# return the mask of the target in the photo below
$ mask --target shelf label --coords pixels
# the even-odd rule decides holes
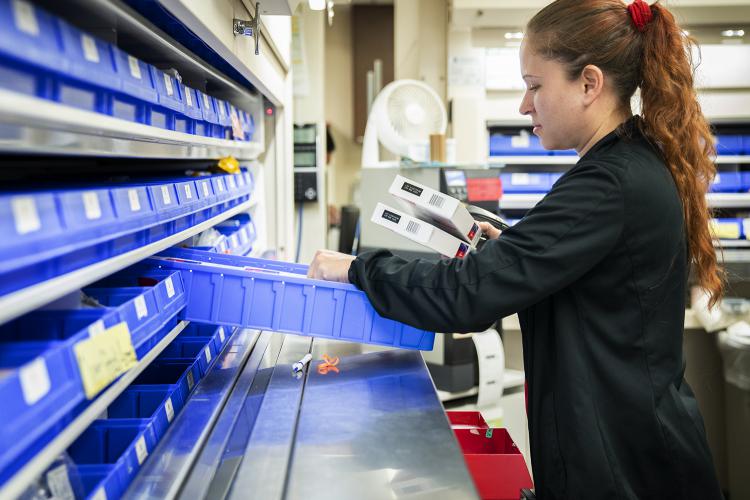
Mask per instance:
[[[235,248],[239,246],[239,244],[236,233],[233,233],[230,237],[230,242],[231,246]]]
[[[136,365],[137,360],[127,323],[121,322],[101,334],[79,342],[75,345],[74,349],[86,396],[91,399],[123,373]]]
[[[201,184],[203,192],[204,197],[209,197],[208,181],[203,181],[205,182],[201,182]]]
[[[237,182],[238,186],[243,187],[245,186],[245,183],[244,174],[240,173],[241,174],[237,176]]]
[[[168,74],[164,73],[163,72],[165,86],[168,96],[173,96],[174,92],[172,81],[172,79]]]
[[[98,320],[88,327],[88,331],[90,338],[101,334],[105,332],[105,326],[103,320]]]
[[[218,178],[217,181],[217,183],[218,189],[220,193],[224,191],[224,182],[222,178]]]
[[[107,497],[106,492],[103,486],[96,490],[95,494],[92,495],[91,500],[108,500]]]
[[[187,381],[190,392],[193,388],[195,383],[194,380],[192,369],[192,367],[191,366],[190,370],[187,375]]]
[[[185,95],[186,103],[189,107],[193,107],[192,94],[191,96],[192,92],[188,87],[184,87],[185,91]]]
[[[95,63],[99,63],[100,59],[98,50],[95,39],[87,34],[81,34],[81,40],[82,48],[84,53],[84,57],[87,61]]]
[[[174,286],[172,281],[172,277],[170,276],[165,279],[165,284],[168,298],[172,298],[175,294]]]
[[[164,204],[167,205],[171,204],[171,197],[169,191],[169,187],[167,186],[161,186],[161,191]]]
[[[172,397],[168,397],[165,403],[165,410],[166,416],[169,422],[171,423],[174,417],[174,411],[173,404],[171,398]]]
[[[11,207],[14,218],[17,233],[21,235],[36,231],[41,228],[41,223],[36,206],[35,199],[31,196],[16,196],[11,199]]]
[[[217,101],[217,107],[219,111],[220,116],[223,117],[225,116],[225,103],[223,102]]]
[[[129,189],[128,194],[129,202],[131,211],[136,212],[141,210],[141,207],[139,198],[138,193],[136,189]]]
[[[247,243],[248,241],[248,237],[245,230],[242,230],[239,232],[240,236],[240,240],[243,245]]]
[[[223,252],[227,250],[226,244],[226,240],[221,240],[218,246],[220,251]]]
[[[74,500],[75,498],[69,479],[67,466],[64,464],[49,470],[46,474],[46,481],[53,498],[61,500]]]
[[[512,173],[511,176],[511,184],[516,185],[527,185],[531,183],[531,178],[530,174],[526,173]]]
[[[209,345],[206,345],[204,348],[204,352],[207,363],[210,363],[212,358],[210,349]]]
[[[223,344],[225,340],[225,334],[224,329],[223,327],[219,327],[218,331],[220,340]]]
[[[148,310],[147,305],[145,299],[143,295],[139,295],[139,296],[135,298],[134,303],[136,311],[137,319],[141,319],[148,316]]]
[[[209,98],[206,94],[202,94],[203,98],[204,108],[210,110],[211,105],[210,104]]]
[[[530,148],[530,136],[527,134],[519,134],[521,135],[511,137],[511,148]]]
[[[34,8],[27,0],[13,0],[13,13],[16,27],[21,31],[33,36],[39,36],[39,27]]]
[[[140,65],[138,59],[132,55],[128,55],[128,60],[130,72],[131,76],[136,79],[141,80],[142,76]]]
[[[234,189],[237,187],[233,175],[229,175],[231,176],[227,177],[227,183],[229,187],[229,188]]]
[[[184,183],[184,188],[187,200],[188,199],[192,199],[193,197],[191,188],[189,183],[185,184]]]
[[[95,220],[101,218],[102,214],[98,196],[96,192],[89,191],[82,194],[85,215],[88,220]]]
[[[148,456],[148,451],[144,436],[140,436],[136,442],[135,447],[137,457],[139,465],[142,465],[145,460]]]
[[[33,405],[49,392],[51,385],[48,370],[45,362],[43,358],[39,357],[34,360],[21,367],[19,371],[19,377],[24,400],[28,406]]]

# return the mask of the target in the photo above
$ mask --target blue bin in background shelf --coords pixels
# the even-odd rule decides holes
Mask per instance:
[[[202,103],[196,90],[181,84],[182,86],[182,91],[185,107],[185,115],[190,122],[188,126],[190,133],[201,136],[205,136],[205,123],[203,120]]]
[[[257,266],[258,259],[224,256],[223,262],[231,262],[232,267],[217,265],[209,259],[216,255],[207,253],[204,261],[179,258],[152,258],[143,262],[157,267],[183,271],[189,301],[180,318],[203,323],[261,329],[349,341],[431,351],[434,341],[434,333],[414,328],[379,316],[370,304],[364,293],[352,285],[308,279],[296,273],[285,273]]]
[[[739,135],[717,135],[715,138],[715,143],[717,155],[738,155],[743,154],[744,151],[743,136]]]
[[[47,12],[28,1],[6,0],[0,0],[0,55],[8,57],[18,63],[36,65],[49,70],[62,71],[67,69],[68,62],[62,55],[62,47],[60,37],[59,27],[55,18]]]
[[[213,337],[187,337],[179,334],[162,352],[160,356],[161,360],[196,360],[204,377],[207,373],[212,362],[216,357],[218,353]]]
[[[181,89],[178,81],[170,75],[152,66],[150,66],[152,77],[157,90],[159,106],[155,106],[151,112],[151,125],[161,128],[172,130],[176,130],[175,118],[179,115],[184,115],[185,110],[184,101],[181,95]]]
[[[158,441],[163,436],[176,415],[181,408],[182,402],[178,396],[176,403],[172,398],[176,386],[166,385],[135,386],[127,389],[107,408],[107,420],[124,419],[148,419]]]
[[[743,174],[739,172],[718,171],[708,190],[711,192],[720,193],[732,193],[741,192],[743,189]]]
[[[180,408],[184,407],[191,393],[202,376],[200,365],[198,360],[172,360],[157,358],[138,376],[130,387],[133,388],[145,386],[162,385],[167,385],[174,386],[173,397],[173,404],[179,403]]]
[[[743,143],[743,147],[742,154],[746,155],[750,155],[750,135],[744,135],[742,138]]]
[[[112,113],[115,117],[143,124],[149,125],[151,121],[151,110],[153,106],[158,104],[158,96],[152,73],[148,64],[123,51],[116,47],[112,47],[116,69],[121,81],[121,91],[114,94]]]
[[[543,148],[538,137],[532,134],[527,134],[515,136],[500,134],[494,134],[490,136],[490,156],[534,155],[547,155],[548,151]]]
[[[572,149],[567,149],[569,150],[550,150],[550,155],[555,156],[577,156],[578,154],[576,150]]]
[[[232,124],[229,105],[226,101],[216,98],[215,101],[218,117],[219,125],[215,130],[215,137],[228,140],[232,138]]]
[[[550,188],[550,173],[501,173],[500,178],[502,185],[503,193],[546,193]]]

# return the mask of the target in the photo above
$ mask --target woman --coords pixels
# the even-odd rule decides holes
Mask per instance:
[[[723,285],[709,231],[705,192],[715,173],[710,128],[702,115],[693,86],[689,39],[665,8],[638,0],[627,6],[619,0],[559,0],[544,8],[529,22],[521,49],[521,69],[527,88],[519,111],[529,117],[545,149],[577,149],[581,159],[519,223],[465,258],[433,263],[403,260],[384,250],[353,257],[321,251],[311,265],[310,276],[353,283],[363,289],[379,314],[422,328],[446,332],[482,331],[497,319],[518,311],[523,337],[532,464],[538,498],[667,499],[713,499],[721,497],[698,406],[684,378],[682,343],[687,277],[691,263],[699,283],[709,292],[713,304],[722,297]],[[631,116],[630,99],[639,87],[643,116]]]

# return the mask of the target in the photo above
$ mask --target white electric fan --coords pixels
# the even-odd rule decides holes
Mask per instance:
[[[380,162],[379,143],[398,157],[409,157],[409,145],[419,142],[428,141],[430,134],[444,134],[447,127],[447,116],[445,108],[438,94],[422,81],[405,79],[391,82],[382,89],[373,102],[366,126],[363,144],[362,165],[366,168],[392,166],[393,162]]]

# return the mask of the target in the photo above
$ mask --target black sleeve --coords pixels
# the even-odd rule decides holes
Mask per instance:
[[[578,165],[557,182],[552,191],[515,226],[507,230],[496,240],[487,241],[481,251],[471,252],[463,259],[448,259],[435,263],[419,260],[408,261],[382,250],[361,254],[350,266],[349,281],[364,291],[379,314],[419,328],[442,332],[459,332],[482,331],[498,319],[528,307],[575,281],[609,253],[619,239],[624,223],[623,193],[618,178],[606,166],[588,163]]]

